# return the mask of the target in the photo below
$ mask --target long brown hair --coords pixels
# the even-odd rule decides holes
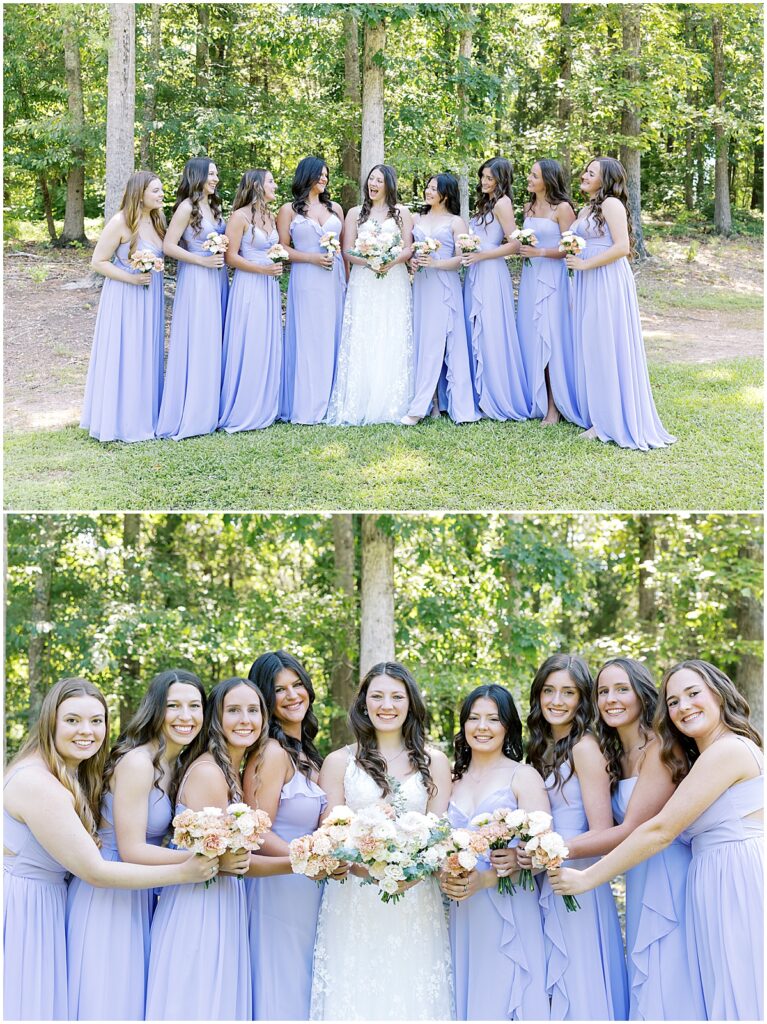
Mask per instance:
[[[267,171],[263,169],[252,169],[245,171],[241,179],[233,203],[232,212],[250,205],[251,212],[251,237],[255,237],[256,215],[258,213],[263,224],[274,227],[275,219],[267,204],[264,192],[264,184]]]
[[[641,663],[633,659],[622,657],[615,657],[604,663],[597,674],[594,689],[594,708],[596,719],[596,730],[598,742],[607,762],[607,771],[611,781],[611,790],[615,790],[622,777],[622,759],[624,752],[618,731],[606,723],[599,711],[598,704],[599,679],[602,672],[609,667],[614,666],[621,668],[625,673],[632,689],[640,703],[640,714],[638,727],[643,749],[653,737],[653,719],[658,701],[658,692],[648,669]]]
[[[542,158],[533,162],[538,164],[545,191],[545,199],[553,209],[564,202],[573,208],[573,201],[568,192],[565,181],[563,168],[558,161],[548,158]],[[538,196],[534,193],[528,191],[528,215],[532,216]]]
[[[505,158],[498,156],[485,161],[480,167],[477,174],[478,178],[475,212],[480,223],[485,224],[490,222],[493,218],[495,205],[501,197],[506,196],[511,200],[513,207],[513,194],[512,190],[513,178],[513,170],[511,162]],[[486,195],[481,189],[482,172],[488,168],[496,182],[496,187],[491,195]]]
[[[66,678],[60,680],[50,688],[43,700],[38,720],[32,728],[28,738],[9,766],[16,764],[34,754],[39,755],[53,776],[73,795],[75,810],[83,825],[100,847],[101,843],[97,833],[100,814],[100,804],[102,792],[102,776],[107,753],[106,740],[93,756],[79,763],[74,773],[69,769],[55,746],[56,720],[59,706],[66,700],[73,697],[88,696],[97,699],[104,708],[105,736],[108,736],[108,708],[104,696],[98,687],[83,678]]]
[[[622,164],[617,159],[609,157],[596,157],[586,163],[586,168],[593,162],[599,163],[602,181],[599,189],[589,200],[587,216],[592,216],[595,224],[603,235],[606,223],[602,209],[602,204],[607,197],[614,197],[620,200],[626,211],[628,232],[631,254],[634,254],[635,242],[632,217],[629,202],[626,171]]]
[[[127,182],[120,206],[124,214],[126,225],[131,233],[129,253],[134,254],[138,240],[138,232],[143,196],[146,189],[152,181],[159,180],[159,176],[151,171],[147,170],[140,170],[131,175]],[[164,212],[162,208],[150,210],[150,219],[153,227],[159,237],[163,239],[166,232],[166,224]]]
[[[199,205],[204,196],[204,187],[207,181],[210,165],[215,162],[206,156],[202,156],[191,159],[185,164],[177,191],[176,201],[173,207],[173,214],[184,200],[189,199],[192,206],[190,224],[195,234],[199,234],[202,228],[202,216]],[[216,222],[221,222],[221,199],[216,191],[208,197],[208,205]]]
[[[402,230],[402,220],[400,212],[397,208],[399,197],[396,171],[391,165],[383,164],[377,164],[372,167],[365,179],[363,190],[363,201],[358,220],[358,226],[362,225],[369,217],[372,207],[372,201],[368,188],[368,180],[371,174],[376,170],[380,171],[384,179],[386,191],[386,199],[389,215]]]

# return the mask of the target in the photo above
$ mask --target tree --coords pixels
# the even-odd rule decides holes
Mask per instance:
[[[459,63],[469,64],[472,56],[473,38],[472,11],[472,4],[462,4],[461,8],[465,21],[459,36]],[[468,166],[465,160],[458,176],[460,200],[460,215],[468,223],[470,212]],[[465,81],[461,80],[458,93],[459,116],[463,125],[466,121],[469,115],[468,93]]]
[[[360,641],[360,677],[364,676],[376,662],[395,659],[394,603],[393,567],[394,551],[394,541],[391,533],[385,530],[385,518],[375,514],[366,514],[361,516],[362,526],[361,616]]]
[[[109,220],[118,209],[128,179],[134,170],[135,58],[135,6],[128,3],[109,4],[109,46],[106,139],[106,176],[105,221]]]
[[[569,91],[572,74],[572,44],[570,28],[572,17],[572,3],[560,3],[560,29],[559,74],[562,83],[558,101],[557,111],[560,131],[563,141],[561,152],[561,161],[565,178],[566,187],[570,189],[571,169],[571,151],[569,138],[571,130],[571,121],[573,106]]]
[[[341,205],[346,210],[359,203],[360,161],[360,134],[359,130],[361,93],[360,76],[359,34],[358,19],[352,10],[345,9],[343,15],[344,55],[344,99],[349,111],[342,146],[342,170],[346,179],[341,191]]]
[[[151,169],[154,162],[154,138],[157,101],[157,81],[161,65],[161,5],[157,3],[149,4],[151,13],[150,42],[148,54],[148,67],[144,92],[143,119],[143,128],[140,143],[140,164],[142,169]]]
[[[621,111],[621,133],[624,140],[621,144],[620,151],[621,162],[626,170],[629,201],[634,231],[635,253],[641,259],[648,257],[644,241],[641,220],[641,203],[640,176],[641,156],[639,147],[640,127],[638,88],[640,76],[641,30],[641,4],[623,4],[620,9],[621,14],[624,70],[627,94]]]
[[[356,687],[355,668],[355,655],[357,643],[356,624],[355,553],[354,519],[351,513],[333,515],[334,567],[334,582],[336,591],[342,598],[340,629],[336,648],[333,652],[333,664],[330,677],[330,691],[336,708],[344,710],[351,706]],[[336,749],[350,739],[345,713],[334,715],[331,721],[331,746]]]
[[[363,33],[362,125],[360,167],[360,185],[363,189],[366,178],[373,166],[384,162],[385,157],[384,142],[384,60],[386,40],[385,14],[378,13],[365,15]]]
[[[717,233],[725,235],[731,234],[732,226],[729,187],[729,133],[725,124],[724,93],[725,68],[723,44],[723,35],[721,15],[717,12],[712,15],[711,25],[713,52],[713,78],[715,113],[714,126],[716,151],[715,168],[715,191],[714,222]]]
[[[66,245],[72,242],[87,243],[84,224],[85,160],[83,137],[85,122],[78,19],[77,7],[64,3],[61,7],[69,121],[71,160],[67,175],[67,188],[64,225],[58,244]]]
[[[734,679],[736,686],[749,703],[754,724],[761,733],[764,729],[764,660],[763,653],[764,631],[764,608],[753,586],[742,587],[737,604],[737,629],[745,648],[738,661]],[[757,577],[764,563],[764,548],[760,538],[754,537],[740,549],[739,554],[742,560],[750,564]]]

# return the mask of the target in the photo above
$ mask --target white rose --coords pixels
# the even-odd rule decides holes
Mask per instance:
[[[552,816],[546,812],[540,811],[531,811],[528,816],[528,830],[531,835],[536,835],[551,830]]]
[[[476,854],[470,850],[461,850],[458,854],[457,858],[462,867],[467,870],[471,870],[476,866],[477,860]]]

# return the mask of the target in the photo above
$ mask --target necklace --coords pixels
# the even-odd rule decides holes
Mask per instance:
[[[384,755],[387,762],[387,766],[397,760],[402,754],[406,752],[407,748],[403,747],[397,754],[390,758],[388,756]]]

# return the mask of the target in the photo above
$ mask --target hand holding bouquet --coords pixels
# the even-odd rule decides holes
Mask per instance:
[[[534,247],[538,245],[538,241],[537,237],[532,229],[516,229],[509,238],[519,241],[522,246],[530,246]],[[532,265],[531,261],[528,257],[524,257],[523,264]]]
[[[391,227],[389,221],[382,225],[370,220],[365,222],[360,230],[354,247],[349,251],[350,255],[356,256],[364,260],[370,269],[374,271],[379,278],[385,276],[382,268],[395,261],[402,251],[402,240],[399,230],[395,227]]]
[[[501,807],[492,812],[478,815],[470,822],[487,841],[489,849],[494,850],[506,848],[512,840],[518,837],[518,828],[526,823],[527,816],[525,811]],[[499,877],[497,889],[500,894],[509,894],[516,891],[510,877]],[[527,887],[523,874],[519,880],[523,889]],[[533,888],[531,878],[529,888]]]
[[[129,262],[132,268],[142,275],[152,271],[161,272],[164,270],[164,263],[163,259],[157,256],[150,250],[136,250],[129,256]],[[148,286],[149,282],[144,286]]]
[[[349,829],[355,814],[346,806],[340,805],[334,807],[317,830],[310,834],[292,840],[289,845],[292,872],[312,878],[320,884],[324,877],[332,874],[342,864],[342,859],[333,854],[348,843]]]
[[[320,247],[324,249],[329,256],[334,257],[341,252],[340,240],[336,232],[332,231],[328,231],[323,234],[319,241]],[[332,271],[333,266],[332,264],[324,269]]]
[[[266,255],[273,263],[277,263],[289,260],[289,253],[280,243],[276,243],[267,250]]]
[[[218,232],[210,232],[202,244],[202,248],[214,255],[226,253],[229,245],[229,237]]]
[[[585,239],[569,230],[562,233],[560,242],[558,246],[559,251],[563,252],[568,256],[578,256],[585,247],[586,243]],[[568,276],[572,278],[575,272],[568,266]]]
[[[461,233],[456,236],[456,243],[462,254],[466,254],[479,251],[481,247],[481,239],[475,234],[471,232],[467,233]]]
[[[536,868],[554,869],[559,868],[569,855],[569,851],[562,837],[552,829],[532,838],[526,845],[526,849],[532,854],[533,863]],[[574,895],[563,895],[565,906],[568,912],[580,909],[580,905]]]
[[[175,816],[172,823],[174,829],[173,842],[176,847],[209,857],[219,857],[228,852],[244,851],[253,852],[261,846],[265,833],[271,828],[272,822],[266,813],[243,803],[230,804],[226,811],[218,807],[207,807],[199,811],[188,809]],[[214,879],[205,883],[207,889]]]
[[[415,240],[412,246],[414,258],[429,257],[441,248],[441,242],[437,239],[430,237],[426,237],[423,239]],[[419,266],[416,266],[416,271],[423,269]]]

